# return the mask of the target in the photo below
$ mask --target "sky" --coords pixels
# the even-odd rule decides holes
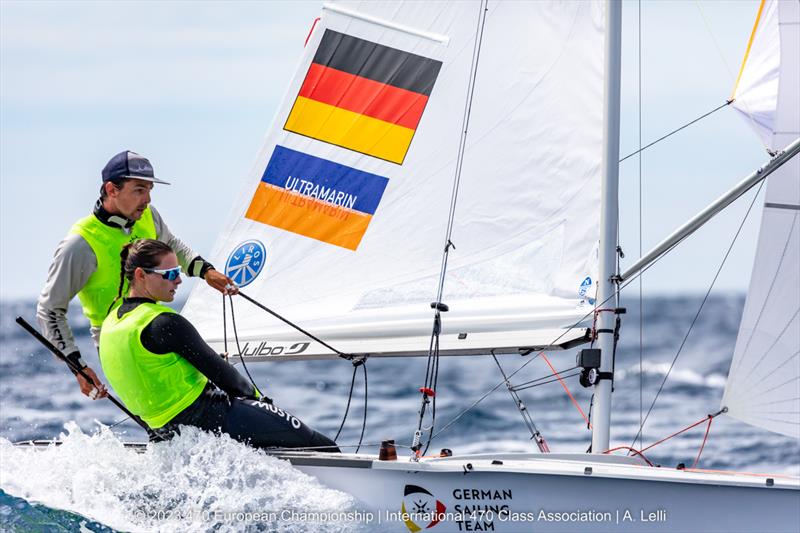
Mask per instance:
[[[75,220],[90,212],[99,190],[101,169],[113,154],[129,148],[151,159],[158,176],[172,182],[172,186],[156,186],[152,198],[173,232],[200,253],[208,253],[246,177],[299,60],[306,37],[321,6],[321,2],[213,2],[209,1],[119,2],[23,2],[0,0],[0,299],[32,298],[41,290],[54,249]],[[757,11],[757,0],[667,1],[637,3],[626,0],[623,12],[623,69],[621,154],[628,154],[639,146],[639,68],[641,62],[641,137],[644,144],[720,105],[730,95]],[[620,166],[620,240],[629,263],[768,159],[755,134],[732,108],[726,108],[682,133],[644,152],[641,162],[641,245],[639,217],[639,159],[631,158]],[[642,280],[646,294],[705,292],[747,207],[752,193],[714,220],[649,271]],[[746,291],[749,280],[761,212],[754,210],[716,285],[719,291]],[[641,56],[639,61],[639,19],[641,15]]]

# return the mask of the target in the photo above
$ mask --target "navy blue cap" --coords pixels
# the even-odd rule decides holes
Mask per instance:
[[[104,183],[109,181],[114,182],[124,179],[130,178],[143,180],[161,184],[170,184],[166,182],[155,177],[153,167],[148,159],[132,151],[123,151],[111,158],[102,171],[102,180]]]

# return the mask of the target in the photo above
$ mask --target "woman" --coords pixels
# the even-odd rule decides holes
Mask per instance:
[[[196,330],[187,320],[171,309],[157,302],[171,302],[181,282],[179,265],[176,255],[167,244],[156,240],[143,239],[124,247],[121,253],[122,268],[119,291],[121,297],[126,280],[130,290],[119,306],[113,309],[103,323],[100,338],[100,360],[107,378],[125,405],[151,427],[157,437],[168,438],[177,433],[180,425],[189,425],[210,431],[226,433],[232,437],[256,447],[314,448],[323,451],[338,452],[335,442],[311,429],[292,415],[276,407],[202,340]]]

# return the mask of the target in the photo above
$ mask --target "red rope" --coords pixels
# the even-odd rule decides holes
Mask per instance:
[[[708,438],[709,433],[713,419],[713,418],[710,414],[708,417],[708,424],[703,441],[697,456],[691,468],[696,468],[698,464],[705,445]]]
[[[586,422],[588,427],[591,428],[591,425],[587,417],[559,374],[544,353],[545,352],[541,352],[540,354],[560,383],[571,400],[574,405],[577,409]]]
[[[598,319],[599,313],[604,312],[616,312],[616,309],[612,308],[599,308],[594,310],[592,327],[591,334],[591,340],[593,341],[597,339],[596,325]]]
[[[604,451],[603,454],[609,454],[615,451],[624,449],[630,451],[639,456],[650,466],[654,466],[652,462],[646,458],[642,452],[631,447],[625,446],[621,446],[615,448]]]
[[[307,44],[312,34],[317,23],[320,19],[318,16],[314,21],[305,41],[304,46],[304,48]]]
[[[708,438],[713,419],[720,413],[712,415],[711,414],[695,423],[660,440],[640,450],[625,446],[623,446],[607,450],[603,453],[607,454],[616,450],[625,449],[630,451],[640,456],[651,466],[653,465],[643,454],[643,452],[658,445],[699,425],[707,421],[708,423],[700,449],[694,462],[692,465],[691,469],[695,469],[698,464]]]
[[[691,429],[714,417],[712,415],[708,415],[708,416],[693,424],[658,441],[646,447],[641,450],[643,452],[665,441],[670,439]]]

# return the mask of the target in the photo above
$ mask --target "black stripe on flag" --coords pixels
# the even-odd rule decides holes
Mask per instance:
[[[429,96],[442,65],[441,62],[340,33],[332,30],[326,29],[313,60],[314,63],[411,91]]]

